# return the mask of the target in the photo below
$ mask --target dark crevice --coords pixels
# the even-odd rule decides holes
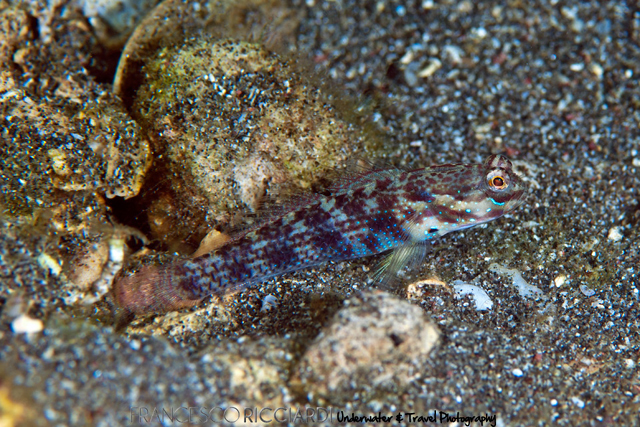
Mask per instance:
[[[400,345],[404,342],[404,339],[400,337],[394,333],[393,333],[389,336],[392,341],[396,347]]]
[[[116,222],[136,229],[142,232],[149,240],[146,245],[149,249],[160,251],[166,251],[190,254],[195,250],[208,230],[204,210],[196,209],[189,203],[194,196],[180,176],[175,176],[163,165],[159,163],[153,168],[148,173],[139,195],[129,199],[118,197],[106,201]],[[132,248],[140,246],[140,242],[134,240]]]
[[[151,230],[148,223],[142,195],[139,195],[130,199],[126,199],[122,197],[115,197],[110,199],[106,199],[106,203],[110,210],[117,223],[134,228],[140,231],[147,237],[151,235]],[[150,241],[148,246],[154,248],[159,243]],[[132,242],[126,241],[130,248],[135,249],[129,244],[134,242]]]
[[[111,50],[105,47],[96,46],[96,48],[92,55],[90,62],[84,65],[95,81],[102,84],[112,84],[116,71],[121,53],[121,50]]]

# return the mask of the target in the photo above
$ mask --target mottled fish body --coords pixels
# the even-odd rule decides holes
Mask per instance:
[[[340,261],[363,257],[393,250],[378,272],[388,278],[407,265],[421,262],[426,252],[426,242],[450,232],[467,228],[493,220],[516,208],[524,199],[525,187],[512,168],[511,162],[504,156],[492,155],[482,165],[445,164],[411,171],[389,170],[375,170],[355,176],[330,189],[328,195],[314,195],[297,201],[280,214],[247,231],[234,236],[221,248],[193,259],[158,267],[147,267],[132,276],[123,278],[116,283],[114,292],[118,304],[136,314],[167,311],[193,305],[210,294],[222,295],[282,274],[318,265],[328,261]]]

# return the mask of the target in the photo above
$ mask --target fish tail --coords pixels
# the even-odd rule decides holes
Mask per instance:
[[[195,299],[187,294],[180,285],[179,277],[171,266],[163,267],[152,267],[146,266],[133,275],[119,279],[114,283],[113,294],[117,305],[130,313],[137,315],[155,313],[163,313],[193,306],[200,302],[201,298]]]

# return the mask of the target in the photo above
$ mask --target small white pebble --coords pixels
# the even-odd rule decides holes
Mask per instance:
[[[477,38],[482,39],[486,37],[488,33],[487,32],[485,28],[481,27],[471,30],[477,36]]]
[[[590,297],[594,295],[595,295],[596,292],[592,289],[588,288],[587,286],[583,284],[584,285],[580,285],[580,290],[585,296]]]
[[[585,404],[585,402],[580,399],[579,398],[574,396],[574,397],[571,398],[572,402],[578,407],[580,408],[584,408]]]
[[[39,332],[43,330],[43,323],[41,320],[32,318],[24,314],[22,314],[13,320],[11,324],[12,329],[14,333],[35,333]]]
[[[593,75],[594,74],[597,78],[601,78],[604,72],[603,67],[600,65],[596,63],[592,63],[589,67],[589,69]]]
[[[109,257],[111,261],[118,263],[122,263],[124,259],[124,249],[125,243],[124,239],[119,238],[109,239]]]
[[[622,240],[623,236],[620,231],[620,227],[616,226],[610,229],[608,233],[608,239],[615,242]]]
[[[514,368],[512,371],[512,374],[516,377],[522,377],[524,374],[522,370],[518,368]]]
[[[423,0],[422,3],[422,8],[426,10],[429,10],[434,8],[435,6],[435,4],[433,0]]]
[[[442,67],[442,62],[439,60],[434,58],[430,60],[427,66],[417,73],[417,76],[421,78],[427,78],[433,75],[436,71]]]
[[[415,56],[415,52],[412,50],[407,51],[400,60],[400,63],[407,65],[411,63],[414,60]]]
[[[570,66],[570,69],[575,72],[579,72],[583,70],[584,68],[584,63],[575,63]]]
[[[261,312],[265,312],[277,306],[277,298],[270,294],[264,297],[262,304],[261,311]]]
[[[636,363],[634,363],[636,362],[632,359],[629,358],[624,360],[624,364],[627,369],[632,369],[634,368]]]
[[[557,406],[558,402],[556,399],[551,399],[550,402],[551,406]]]
[[[464,55],[464,51],[460,47],[453,45],[446,45],[443,49],[443,56],[447,59],[449,63],[453,64],[457,64],[461,62],[462,58]]]
[[[43,252],[38,256],[37,261],[43,268],[47,268],[54,276],[59,276],[61,272],[61,267],[59,263],[54,258],[47,254]]]
[[[560,287],[566,282],[567,278],[565,275],[560,275],[554,279],[554,285],[559,288]]]

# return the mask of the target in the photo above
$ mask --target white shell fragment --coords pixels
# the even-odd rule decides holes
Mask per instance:
[[[115,276],[122,267],[124,256],[125,241],[123,237],[114,237],[108,240],[109,248],[109,257],[103,268],[99,278],[93,285],[93,293],[86,296],[83,301],[84,304],[89,305],[94,303],[101,299],[109,290],[111,284]]]
[[[574,396],[571,399],[574,405],[575,405],[579,408],[584,408],[585,404],[585,402],[579,398]]]
[[[489,270],[496,273],[506,275],[511,277],[513,284],[517,289],[521,297],[526,298],[539,299],[537,298],[547,299],[542,290],[535,286],[527,283],[520,272],[516,269],[507,268],[496,263],[494,263],[489,266]]]
[[[44,327],[42,320],[32,318],[25,314],[21,314],[12,321],[11,326],[14,333],[36,333],[42,331]]]
[[[580,285],[580,290],[585,296],[590,297],[596,294],[596,292],[592,289],[583,284],[584,285]]]
[[[515,368],[512,370],[512,374],[516,377],[521,377],[525,374],[524,373],[521,369],[517,368]]]
[[[417,75],[422,78],[428,78],[435,74],[437,70],[441,68],[442,64],[440,60],[439,60],[435,58],[431,60],[430,60],[426,67],[419,71]]]
[[[453,282],[453,285],[457,299],[462,299],[465,295],[470,295],[474,301],[476,310],[480,311],[484,311],[489,310],[493,307],[493,303],[490,297],[487,292],[483,289],[475,285],[465,283],[461,281],[457,280]]]
[[[58,261],[49,255],[43,252],[38,256],[37,260],[40,265],[44,268],[48,269],[54,276],[59,276],[61,272],[61,267]]]
[[[554,286],[560,288],[567,280],[567,276],[565,275],[560,275],[554,279]]]
[[[268,311],[277,306],[277,298],[270,294],[266,296],[265,297],[262,302],[261,312],[265,312]]]
[[[618,242],[622,240],[623,236],[621,232],[620,227],[616,226],[610,229],[608,233],[608,239],[614,242]]]

